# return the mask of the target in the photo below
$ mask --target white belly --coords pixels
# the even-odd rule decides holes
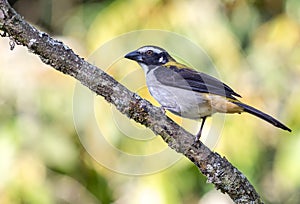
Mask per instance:
[[[160,85],[149,85],[148,83],[148,87],[151,94],[164,108],[172,112],[177,115],[187,118],[194,119],[198,119],[205,116],[209,116],[213,113],[210,104],[210,102],[199,93],[196,93],[192,91],[178,88]]]

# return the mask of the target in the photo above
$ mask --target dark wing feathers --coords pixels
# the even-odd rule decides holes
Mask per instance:
[[[158,81],[161,83],[166,85],[194,91],[204,93],[209,93],[227,97],[235,100],[235,96],[238,97],[242,97],[234,91],[227,85],[223,83],[219,80],[215,78],[204,73],[198,72],[194,70],[187,68],[183,68],[179,69],[174,66],[171,66],[167,68],[162,67],[155,70],[154,71]]]

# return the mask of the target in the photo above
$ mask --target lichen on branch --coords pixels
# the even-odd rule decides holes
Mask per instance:
[[[30,52],[39,56],[42,62],[49,65],[58,71],[75,78],[92,91],[101,96],[107,101],[115,106],[119,111],[135,121],[144,125],[149,128],[156,134],[162,137],[169,147],[182,154],[194,163],[199,169],[203,175],[207,177],[207,181],[214,184],[216,189],[220,189],[223,193],[227,193],[235,203],[263,203],[254,188],[243,174],[236,168],[229,163],[227,159],[223,158],[217,153],[213,152],[202,143],[195,144],[193,135],[192,135],[179,126],[162,112],[160,108],[156,107],[136,94],[130,91],[125,87],[110,76],[100,69],[84,60],[71,49],[62,42],[54,39],[47,34],[38,30],[28,23],[10,6],[6,0],[0,0],[0,29],[3,37],[9,37],[15,44],[27,47]]]

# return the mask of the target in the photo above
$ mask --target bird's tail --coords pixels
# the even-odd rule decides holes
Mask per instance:
[[[268,122],[277,127],[287,131],[291,132],[291,129],[286,126],[271,116],[255,108],[245,104],[238,101],[233,101],[233,103],[243,108],[245,112],[247,112],[260,118]]]

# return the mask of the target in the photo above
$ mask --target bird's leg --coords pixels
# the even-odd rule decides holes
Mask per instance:
[[[207,117],[205,115],[203,118],[202,116],[202,121],[199,132],[196,134],[195,142],[198,142],[200,139],[202,133],[203,127]]]

